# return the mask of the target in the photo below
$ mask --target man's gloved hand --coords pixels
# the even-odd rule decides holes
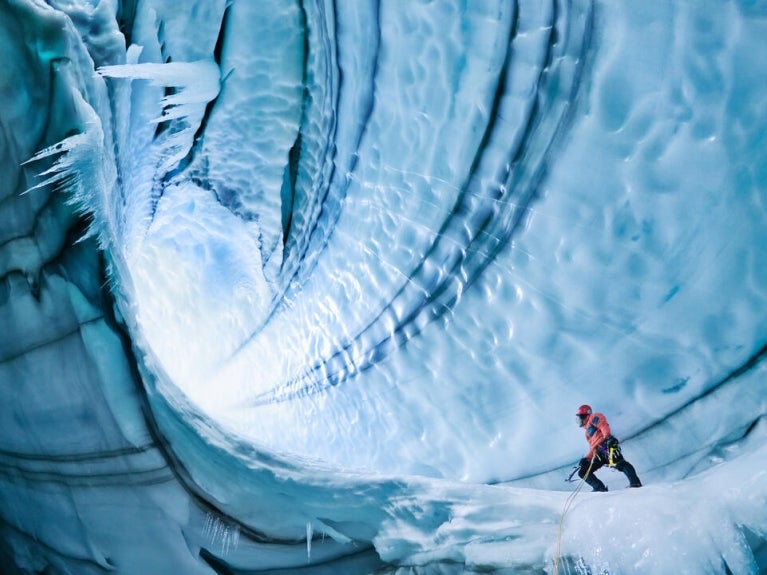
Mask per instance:
[[[608,448],[617,448],[619,445],[619,440],[613,436],[611,436],[606,440],[606,444]]]

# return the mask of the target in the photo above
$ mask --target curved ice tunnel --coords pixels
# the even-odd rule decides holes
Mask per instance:
[[[552,570],[558,553],[567,571],[757,573],[765,569],[765,373],[765,219],[764,8],[745,1],[696,9],[656,2],[624,7],[601,2],[303,3],[192,2],[183,11],[173,2],[42,3],[6,0],[0,3],[2,162],[7,174],[0,185],[0,383],[3,387],[0,444],[0,557],[10,572],[248,573],[288,567],[314,572]],[[647,486],[639,491],[582,497],[556,535],[566,494],[561,479],[583,447],[569,411],[586,400],[606,412]],[[607,474],[612,492],[622,485]]]

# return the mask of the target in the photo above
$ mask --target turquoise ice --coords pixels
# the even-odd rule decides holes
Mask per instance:
[[[766,422],[767,284],[767,89],[767,10],[758,2],[477,1],[147,2],[0,0],[0,163],[0,562],[10,573],[248,573],[281,568],[317,573],[531,572],[536,573],[760,573],[767,568]],[[579,495],[563,517],[571,485],[562,481],[587,448],[572,415],[583,402],[605,413],[646,487],[625,492],[622,474],[600,471],[611,492]]]

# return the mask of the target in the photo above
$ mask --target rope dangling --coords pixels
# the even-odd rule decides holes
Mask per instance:
[[[574,491],[570,494],[566,500],[560,520],[559,524],[558,533],[556,553],[553,575],[558,575],[561,556],[561,542],[564,519],[572,504],[575,498],[580,491],[586,479],[590,473],[597,455],[595,451],[591,459],[588,469],[579,482]]]

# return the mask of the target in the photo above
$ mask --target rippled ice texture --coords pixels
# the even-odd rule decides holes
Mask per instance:
[[[571,428],[572,407],[588,399],[619,418],[621,436],[632,436],[700,396],[758,352],[764,341],[765,231],[760,88],[760,14],[748,6],[680,7],[485,3],[465,10],[439,3],[403,8],[387,2],[353,11],[338,6],[336,27],[307,10],[309,97],[301,91],[302,41],[279,28],[255,35],[271,52],[246,45],[253,35],[227,28],[221,67],[226,79],[189,165],[167,179],[139,245],[127,255],[137,308],[136,328],[168,375],[201,409],[260,445],[345,466],[479,480],[508,479],[549,468],[570,457],[580,440]],[[308,223],[287,228],[283,264],[272,237],[281,233],[277,192],[295,170],[294,213]],[[253,7],[233,9],[227,22],[265,17]],[[290,31],[299,25],[293,6],[278,21]],[[289,160],[300,129],[303,141],[297,168]],[[533,442],[541,451],[534,459],[518,449]],[[139,241],[127,233],[122,245]]]
[[[106,328],[86,337],[89,357],[101,357],[104,401],[124,436],[137,448],[151,435],[172,472],[139,482],[182,486],[172,497],[148,495],[163,513],[131,511],[147,533],[167,533],[167,521],[185,536],[159,540],[147,559],[133,558],[129,543],[109,536],[113,507],[97,508],[90,490],[71,513],[89,534],[64,536],[69,515],[49,510],[50,526],[26,527],[24,504],[2,517],[14,531],[11,556],[30,571],[85,555],[98,568],[157,565],[180,554],[193,570],[232,572],[330,562],[329,572],[409,569],[595,572],[756,573],[765,568],[767,485],[765,469],[767,269],[766,10],[758,3],[483,2],[194,2],[181,11],[175,2],[31,4],[4,2],[3,48],[11,63],[30,53],[30,63],[3,75],[4,166],[23,175],[2,196],[48,205],[46,188],[88,215],[105,259],[117,316],[131,338],[130,355]],[[31,323],[36,276],[63,249],[53,240],[73,226],[77,214],[61,206],[29,243],[27,217],[12,199],[3,216],[4,326],[1,381],[39,381],[27,364],[40,344]],[[607,414],[646,487],[622,493],[623,477],[601,472],[612,493],[580,496],[567,513],[564,477],[585,446],[571,414],[584,401]],[[33,419],[18,414],[47,404],[43,393],[11,405],[4,465],[40,482],[45,471],[31,471],[25,437]],[[54,291],[75,298],[76,331],[101,322],[98,305],[77,299],[83,272],[70,271]],[[13,78],[42,83],[52,73],[47,131],[25,115],[38,92]],[[70,479],[56,479],[50,501],[69,501]],[[141,405],[125,399],[138,372],[143,381]],[[124,380],[108,373],[119,360],[130,364]],[[72,269],[95,254],[86,242]],[[18,532],[57,550],[41,552]],[[63,347],[46,361],[52,366],[68,353]],[[104,490],[78,478],[77,489]],[[62,315],[53,304],[41,317]]]

